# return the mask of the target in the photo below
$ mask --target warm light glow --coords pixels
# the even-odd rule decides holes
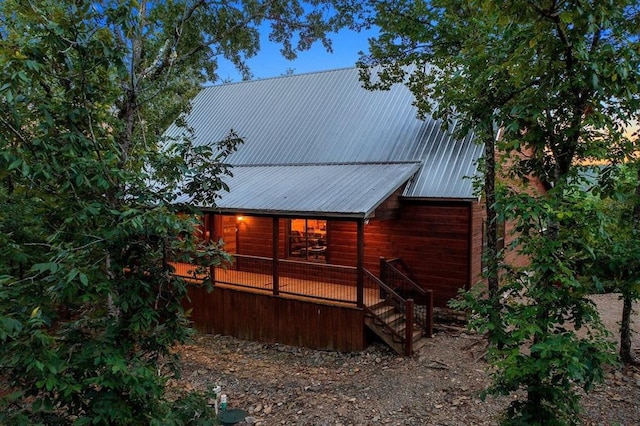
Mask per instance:
[[[236,218],[238,222],[242,222],[244,220],[244,216],[239,215],[239,216],[236,217]]]

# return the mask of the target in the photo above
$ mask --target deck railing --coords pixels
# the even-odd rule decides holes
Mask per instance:
[[[170,262],[170,265],[173,269],[173,275],[194,283],[200,283],[207,278],[208,278],[209,274],[205,267],[199,267],[196,265],[185,263]]]
[[[279,260],[279,293],[308,297],[330,301],[343,302],[355,304],[357,300],[357,272],[355,267],[286,260]]]
[[[291,295],[341,303],[357,304],[357,271],[354,267],[279,259],[276,267],[272,258],[242,255],[234,255],[234,262],[225,268],[217,266],[213,271],[215,283],[242,288],[264,291],[268,293]],[[193,265],[178,263],[173,265],[175,269],[175,274],[189,280],[200,282],[209,277],[209,273],[204,270],[200,271]],[[370,289],[370,298],[375,296],[375,292]]]
[[[404,267],[400,259],[387,260],[381,256],[380,261],[380,276],[382,281],[396,293],[406,299],[413,299],[415,304],[413,314],[416,322],[424,329],[425,333],[428,337],[432,337],[433,325],[433,294],[432,290],[425,290],[413,281],[407,274],[399,269]]]

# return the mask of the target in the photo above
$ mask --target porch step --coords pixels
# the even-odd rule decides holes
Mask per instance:
[[[399,339],[384,326],[384,324],[380,324],[371,317],[365,317],[365,325],[380,337],[385,343],[399,354],[404,354],[404,346],[403,342]]]
[[[401,355],[405,355],[405,340],[407,323],[403,313],[399,312],[391,305],[384,301],[367,308],[368,312],[365,318],[365,324],[381,338],[384,342]],[[420,327],[414,325],[414,330],[412,330],[412,347],[413,353],[422,348],[426,343],[426,338],[423,336],[424,332]]]
[[[388,304],[383,301],[377,304],[370,307],[369,308],[372,312],[378,316],[382,316],[389,312],[395,311],[394,307]]]

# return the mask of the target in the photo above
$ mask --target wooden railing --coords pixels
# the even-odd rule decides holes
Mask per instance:
[[[212,274],[214,283],[256,290],[262,290],[276,295],[283,294],[292,295],[322,300],[352,304],[357,304],[357,272],[355,267],[343,266],[291,260],[279,259],[276,266],[272,258],[242,255],[234,255],[234,262],[226,268],[217,267],[211,272],[197,271],[195,265],[181,264],[174,264],[175,274],[192,281],[201,282]]]
[[[413,315],[416,322],[421,326],[428,337],[432,337],[433,331],[433,291],[424,289],[396,266],[404,267],[400,259],[396,259],[386,260],[383,256],[380,259],[380,277],[383,282],[397,293],[406,299],[413,299],[415,305]]]
[[[403,345],[405,355],[410,356],[413,352],[413,335],[414,325],[413,321],[414,303],[411,299],[406,300],[369,271],[364,268],[365,285],[374,285],[378,287],[381,295],[381,299],[384,299],[388,305],[393,306],[396,310],[389,310],[382,313],[377,313],[373,307],[366,307],[367,314],[373,317],[377,325],[385,330],[388,335],[392,336],[393,341]],[[400,315],[404,317],[404,332],[400,331],[391,325],[395,322],[395,315]]]
[[[280,293],[301,296],[330,301],[344,302],[352,304],[357,304],[357,272],[355,267],[286,260],[279,260],[280,286]]]

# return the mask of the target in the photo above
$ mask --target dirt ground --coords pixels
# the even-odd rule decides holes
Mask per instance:
[[[508,401],[507,397],[480,399],[480,393],[489,383],[482,358],[484,341],[480,338],[458,327],[440,327],[432,340],[412,358],[399,357],[382,344],[375,344],[362,352],[348,354],[245,341],[223,336],[202,335],[197,337],[194,344],[180,348],[184,364],[183,378],[169,385],[204,390],[209,386],[220,385],[228,398],[230,408],[239,408],[248,412],[250,422],[267,425],[495,425]],[[640,425],[640,369],[611,367],[604,382],[581,400],[585,410],[581,420],[584,425]],[[616,295],[609,294],[594,297],[607,328],[616,333],[621,311],[621,303]],[[635,334],[633,345],[640,353],[640,336]],[[640,332],[640,318],[635,313],[634,330]]]

